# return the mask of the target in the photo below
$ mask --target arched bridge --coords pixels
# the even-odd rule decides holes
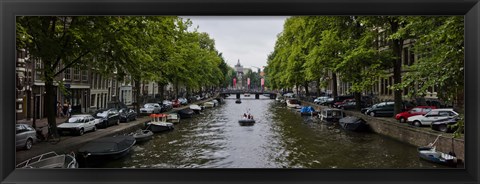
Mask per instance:
[[[259,96],[265,94],[269,94],[270,99],[275,99],[277,95],[277,93],[273,91],[254,90],[253,90],[225,90],[220,92],[220,95],[225,98],[227,96],[231,94],[235,94],[237,99],[239,99],[241,94],[246,94],[255,95],[255,99],[259,99]]]

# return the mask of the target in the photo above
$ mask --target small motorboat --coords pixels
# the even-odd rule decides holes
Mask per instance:
[[[219,101],[215,99],[214,100],[210,101],[214,103],[214,107],[218,106],[219,105]]]
[[[245,97],[250,97],[250,94],[249,93],[245,93],[244,96]]]
[[[93,166],[98,164],[102,164],[108,161],[118,159],[123,157],[127,155],[130,151],[133,146],[136,142],[136,140],[133,136],[127,135],[120,135],[122,136],[106,137],[100,138],[87,143],[82,147],[78,151],[79,155],[77,155],[77,159],[80,161],[80,165],[89,166]]]
[[[153,137],[153,132],[149,130],[138,130],[138,131],[130,133],[129,135],[133,136],[135,139],[137,144],[138,143],[139,143],[147,141],[152,139]]]
[[[176,124],[174,123],[178,123],[180,122],[180,118],[179,114],[175,113],[168,113],[167,116],[167,122],[170,122]]]
[[[196,114],[200,114],[200,113],[202,109],[199,105],[193,104],[194,105],[190,105],[189,108],[193,110]]]
[[[311,106],[303,106],[300,110],[301,115],[304,116],[314,116],[318,115],[318,112]]]
[[[338,109],[322,109],[318,114],[318,118],[323,122],[327,124],[331,124],[338,123],[341,118],[345,117],[345,116],[344,112]]]
[[[254,121],[253,115],[252,117],[249,113],[248,116],[246,112],[242,117],[243,118],[238,121],[241,126],[251,126],[255,124],[255,119]]]
[[[188,108],[180,110],[178,112],[179,117],[183,119],[194,117],[192,116],[195,114],[194,110],[190,109],[191,108]],[[168,118],[167,119],[168,121]]]
[[[430,147],[428,146],[424,147],[419,147],[418,150],[420,158],[421,158],[430,162],[431,162],[447,166],[452,167],[456,167],[457,165],[457,160],[456,156],[437,151],[435,146]]]
[[[60,155],[54,152],[48,152],[31,158],[16,165],[16,168],[77,168],[80,166],[79,165],[75,157],[75,153],[66,154],[62,154]]]
[[[365,120],[362,119],[357,117],[351,116],[347,116],[347,117],[340,119],[339,122],[340,125],[343,129],[351,131],[358,131],[356,132],[368,131],[369,129],[369,127]]]
[[[234,102],[237,104],[241,104],[242,103],[241,99],[238,99]]]
[[[152,121],[148,122],[145,123],[146,129],[151,131],[154,133],[165,132],[163,131],[173,130],[174,128],[174,127],[173,123],[171,123],[167,122],[167,115],[165,114],[151,114],[150,117],[152,117]]]
[[[204,105],[205,108],[210,108],[214,107],[214,102],[210,102],[212,101],[208,102],[205,102]]]

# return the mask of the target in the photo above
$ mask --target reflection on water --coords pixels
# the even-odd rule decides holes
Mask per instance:
[[[109,163],[101,167],[112,168],[426,168],[443,167],[419,160],[416,147],[396,141],[374,133],[360,133],[343,131],[337,128],[320,123],[317,119],[309,117],[302,117],[297,113],[274,101],[262,96],[260,100],[253,97],[242,98],[242,104],[235,104],[235,99],[232,94],[221,106],[204,110],[202,114],[190,119],[182,119],[180,123],[176,124],[174,131],[154,135],[153,140],[142,144],[136,145],[130,154],[124,158]],[[238,121],[243,113],[249,111],[256,119],[255,126],[239,126]]]

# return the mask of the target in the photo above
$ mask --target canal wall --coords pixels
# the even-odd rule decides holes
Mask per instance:
[[[409,125],[405,123],[400,123],[394,118],[373,117],[360,113],[360,112],[344,110],[344,113],[349,116],[354,116],[359,117],[365,120],[370,126],[372,131],[379,134],[419,147],[428,145],[429,143],[433,143],[438,136],[440,136],[438,140],[435,145],[436,145],[437,150],[445,153],[454,152],[458,159],[464,160],[465,155],[464,138],[453,138],[453,135],[451,133],[447,133],[431,130],[431,127],[416,127]],[[307,104],[313,107],[317,110],[319,110],[330,107],[317,105],[310,102],[302,101],[302,104]]]

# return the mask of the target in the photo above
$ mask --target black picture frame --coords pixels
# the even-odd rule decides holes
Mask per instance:
[[[0,6],[1,17],[0,30],[0,54],[1,58],[0,67],[0,130],[0,173],[1,183],[161,183],[254,183],[466,183],[479,183],[479,111],[479,94],[480,19],[480,5],[477,0],[287,0],[150,0],[114,0],[98,1],[76,0],[9,0],[2,0]],[[15,120],[15,16],[23,15],[184,15],[313,15],[465,15],[465,114],[466,120],[465,145],[465,169],[275,169],[73,169],[15,169],[14,121]]]

